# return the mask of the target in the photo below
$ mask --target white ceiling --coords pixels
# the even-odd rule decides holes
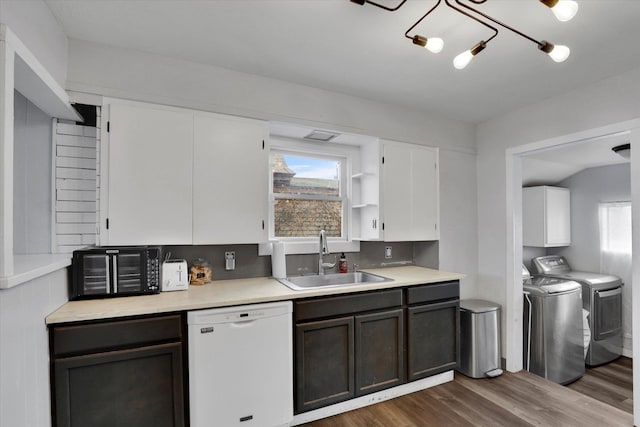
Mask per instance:
[[[135,49],[274,78],[441,114],[466,121],[480,122],[558,94],[570,91],[640,66],[640,0],[579,0],[580,10],[572,22],[560,23],[538,0],[492,0],[476,7],[535,38],[568,45],[573,52],[565,63],[557,64],[538,50],[534,43],[504,30],[461,72],[452,67],[452,58],[492,33],[488,29],[442,5],[416,29],[421,34],[445,38],[445,48],[438,56],[412,45],[403,32],[436,1],[410,0],[397,12],[388,12],[370,5],[359,6],[346,0],[125,0],[45,0],[69,37],[120,47]],[[398,4],[400,0],[384,2],[388,5]]]
[[[588,168],[627,163],[630,162],[611,150],[615,146],[630,143],[629,131],[566,144],[561,146],[529,153],[522,158],[522,170],[523,186],[542,185],[553,185],[576,173]]]

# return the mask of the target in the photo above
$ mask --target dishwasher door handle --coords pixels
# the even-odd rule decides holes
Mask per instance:
[[[232,327],[241,328],[251,326],[255,323],[257,319],[251,319],[247,320],[235,322],[230,323],[230,324]]]

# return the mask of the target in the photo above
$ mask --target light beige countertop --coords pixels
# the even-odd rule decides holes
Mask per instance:
[[[191,286],[185,291],[160,292],[160,294],[77,301],[71,301],[65,304],[46,318],[46,324],[53,324],[149,314],[154,314],[276,301],[358,292],[448,281],[466,277],[462,274],[413,266],[367,269],[361,270],[394,279],[390,282],[360,284],[347,286],[299,291],[293,291],[273,278],[253,278],[215,281],[201,286]]]

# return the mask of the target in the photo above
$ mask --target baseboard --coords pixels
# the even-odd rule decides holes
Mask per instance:
[[[448,371],[437,375],[408,383],[385,390],[318,409],[300,414],[294,416],[292,426],[303,424],[349,411],[367,406],[425,389],[433,387],[454,380],[454,371]]]

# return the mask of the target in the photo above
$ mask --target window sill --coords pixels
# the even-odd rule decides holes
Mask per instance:
[[[283,242],[285,247],[285,255],[302,254],[317,254],[319,251],[319,242],[315,241],[295,242],[287,241]],[[331,253],[352,252],[360,252],[360,241],[329,241],[328,243],[329,249]],[[272,255],[272,242],[258,244],[258,255],[263,256]]]
[[[71,265],[71,254],[39,254],[37,255],[18,255],[14,256],[14,274],[10,276],[0,277],[0,290],[11,288],[64,268]]]

